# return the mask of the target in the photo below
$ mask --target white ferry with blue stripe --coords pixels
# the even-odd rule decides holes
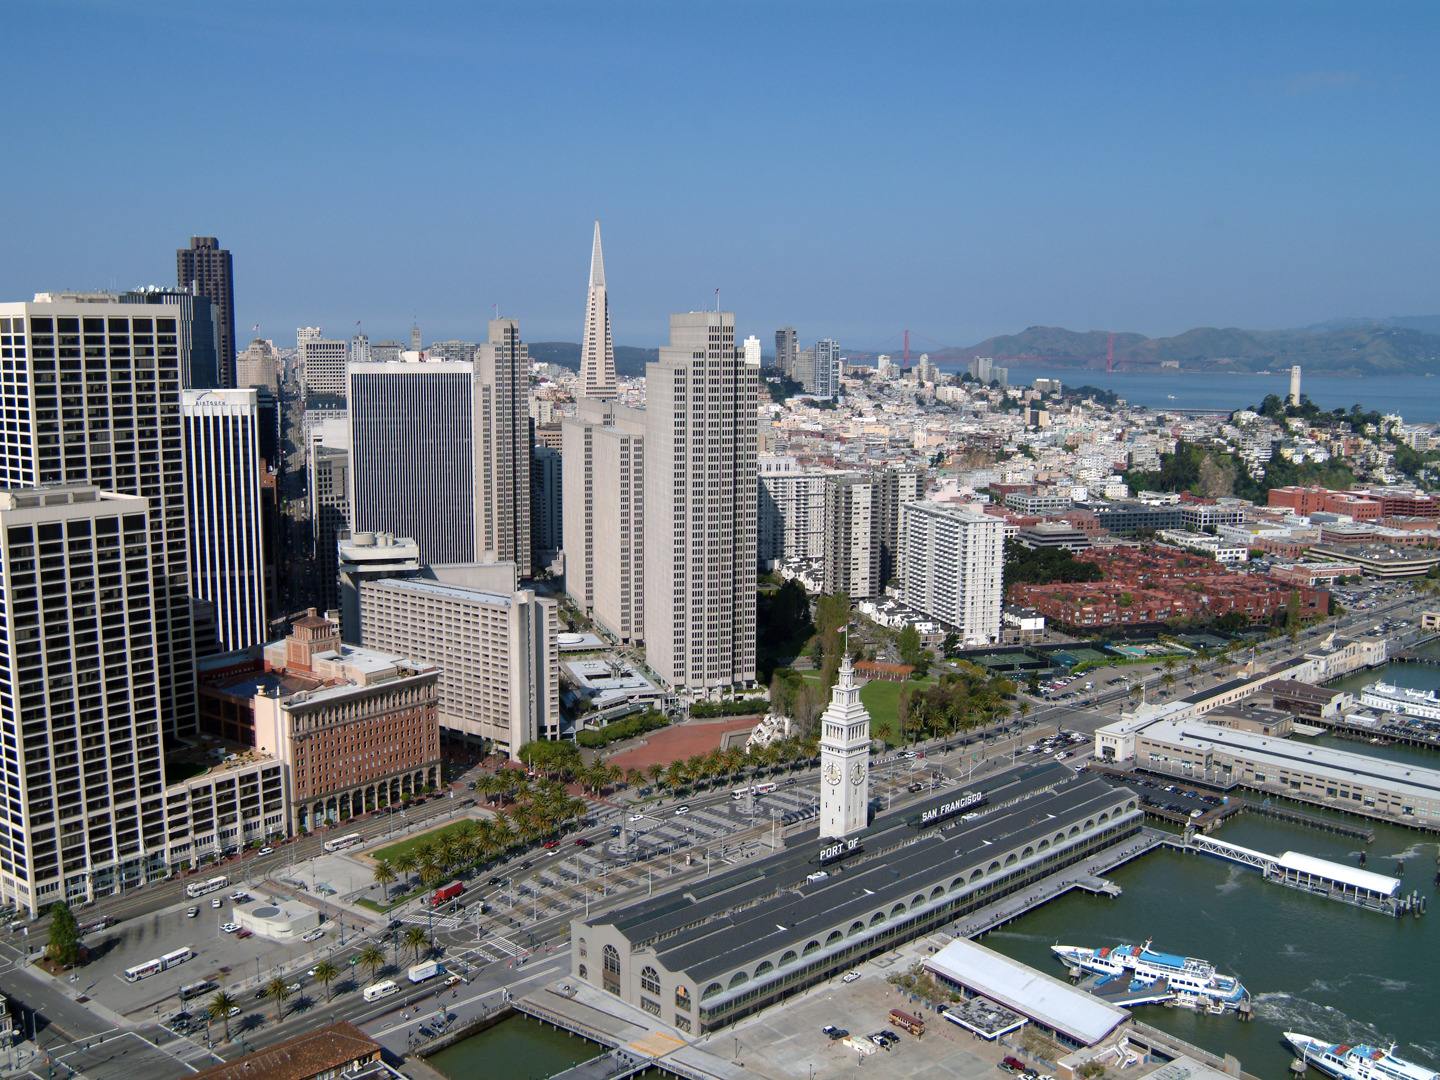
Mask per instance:
[[[1440,1073],[1396,1056],[1392,1048],[1385,1050],[1363,1044],[1329,1043],[1308,1035],[1286,1032],[1284,1038],[1307,1064],[1338,1080],[1440,1080]]]
[[[1142,946],[1125,944],[1098,948],[1063,945],[1052,946],[1052,951],[1066,963],[1100,977],[1096,990],[1128,980],[1128,987],[1121,988],[1133,993],[1150,992],[1150,1001],[1167,1000],[1176,1005],[1219,1013],[1237,1008],[1249,997],[1248,992],[1236,977],[1218,973],[1209,961],[1156,951],[1147,940]]]

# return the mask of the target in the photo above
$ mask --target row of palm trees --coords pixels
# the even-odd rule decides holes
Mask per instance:
[[[210,1021],[222,1021],[224,1025],[224,1038],[227,1043],[230,1039],[229,1023],[232,1015],[239,1006],[237,998],[222,990],[213,995],[205,1010]],[[425,927],[415,925],[407,928],[396,944],[396,962],[401,947],[410,949],[417,963],[422,954],[430,951],[433,944]],[[284,1005],[292,995],[291,983],[278,976],[269,981],[263,989],[263,996],[273,1001],[276,1006],[276,1023],[283,1019]],[[357,954],[356,963],[369,968],[372,982],[387,962],[386,953],[380,945],[371,942]],[[333,999],[332,983],[341,975],[341,969],[329,960],[323,960],[313,967],[313,977],[325,987],[327,1003]]]

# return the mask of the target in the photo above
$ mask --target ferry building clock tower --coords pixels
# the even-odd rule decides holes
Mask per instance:
[[[821,719],[821,773],[820,834],[822,838],[839,839],[862,831],[868,824],[868,767],[870,748],[870,718],[860,699],[848,650],[840,667],[838,680],[832,692],[832,700]]]

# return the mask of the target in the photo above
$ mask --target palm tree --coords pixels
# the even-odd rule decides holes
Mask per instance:
[[[414,847],[403,849],[391,859],[391,866],[397,873],[405,876],[407,880],[418,868],[420,861]]]
[[[230,995],[222,990],[212,996],[206,1010],[209,1020],[222,1020],[224,1024],[224,1039],[227,1043],[230,1039],[229,1024],[231,1011],[237,1007],[237,1001]]]
[[[375,863],[372,871],[374,882],[382,888],[382,895],[388,898],[390,886],[396,882],[398,876],[393,866],[387,861],[379,858]]]
[[[378,971],[386,962],[385,951],[373,943],[369,943],[358,953],[358,962],[362,965],[370,968],[372,982]]]
[[[285,979],[277,976],[267,983],[264,990],[265,996],[275,1001],[277,1009],[276,1020],[278,1024],[283,1017],[284,1004],[291,994],[290,986]]]
[[[326,987],[327,1002],[332,999],[331,984],[339,974],[339,970],[329,961],[322,961],[313,968],[314,977]]]
[[[446,873],[440,864],[436,862],[426,862],[419,868],[419,875],[421,883],[427,889],[436,887],[446,878]]]
[[[418,962],[422,949],[428,952],[430,945],[430,941],[425,929],[417,924],[406,929],[403,935],[403,943],[413,950],[415,960]]]

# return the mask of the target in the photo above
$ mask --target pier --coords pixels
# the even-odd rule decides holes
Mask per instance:
[[[1242,800],[1240,808],[1271,818],[1330,832],[1360,840],[1368,845],[1375,840],[1374,830],[1368,827],[1310,813],[1265,799],[1261,801]]]
[[[1407,896],[1401,893],[1402,882],[1398,879],[1295,852],[1287,852],[1277,856],[1191,832],[1182,840],[1170,837],[1168,842],[1178,849],[1219,858],[1258,870],[1267,881],[1366,909],[1394,916],[1424,913],[1425,901],[1414,894]]]

